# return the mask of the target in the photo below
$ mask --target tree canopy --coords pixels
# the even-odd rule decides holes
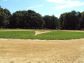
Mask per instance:
[[[60,29],[73,30],[84,29],[84,12],[78,12],[74,11],[68,12],[61,14],[59,18],[55,17],[57,16],[51,15],[53,16],[48,15],[42,16],[42,15],[38,13],[33,10],[29,10],[17,11],[13,13],[12,13],[7,9],[1,8],[0,6],[0,28],[15,28],[30,29]]]

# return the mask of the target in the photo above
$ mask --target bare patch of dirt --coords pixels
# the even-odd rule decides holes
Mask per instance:
[[[0,63],[84,63],[84,39],[66,40],[24,40],[20,39],[22,40],[18,39],[0,39]]]
[[[84,30],[62,30],[60,31],[71,32],[84,32]]]
[[[35,31],[35,35],[37,35],[50,32],[52,31]]]

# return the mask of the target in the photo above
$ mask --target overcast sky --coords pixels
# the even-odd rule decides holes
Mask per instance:
[[[0,0],[0,4],[3,8],[7,8],[8,9],[12,12],[14,12],[18,10],[26,10],[30,9],[35,11],[43,15],[54,15],[58,17],[59,17],[60,14],[66,12],[72,11],[73,10],[80,11],[80,12],[84,11],[84,0]]]

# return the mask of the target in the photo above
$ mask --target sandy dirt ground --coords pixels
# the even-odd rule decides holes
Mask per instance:
[[[28,40],[12,39],[0,39],[0,63],[84,63],[84,39],[67,40]]]
[[[35,35],[37,35],[45,33],[52,32],[50,31],[42,30],[44,31],[40,30],[42,31],[35,31]]]

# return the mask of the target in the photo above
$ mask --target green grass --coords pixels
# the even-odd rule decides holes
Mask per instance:
[[[40,39],[44,39],[51,40],[64,40],[73,39],[77,39],[84,38],[84,32],[74,32],[62,31],[52,31],[52,32],[41,34],[36,36]]]
[[[19,39],[33,39],[34,33],[33,31],[0,31],[0,38],[6,38]]]
[[[7,30],[0,30],[0,38],[6,38],[11,39],[9,38],[14,39],[35,39],[48,40],[64,40],[73,39],[77,39],[84,38],[84,32],[72,32],[68,31],[70,32],[66,31],[56,31],[54,30],[50,32],[41,34],[35,36],[35,34],[34,30],[24,30],[20,31],[22,30],[16,31],[12,30],[8,31],[9,30],[5,31]]]

